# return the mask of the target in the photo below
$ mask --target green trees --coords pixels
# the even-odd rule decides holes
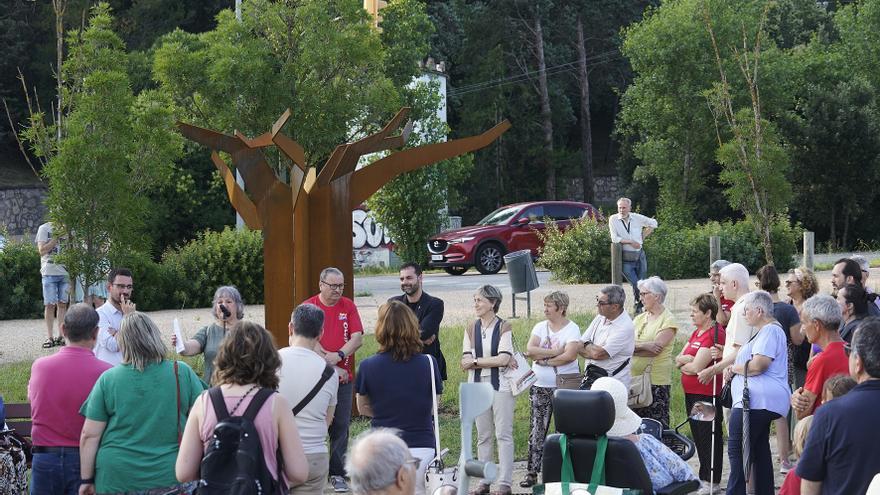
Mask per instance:
[[[86,27],[68,34],[69,55],[63,65],[65,117],[61,128],[45,123],[43,114],[35,114],[23,135],[36,154],[48,158],[42,172],[49,184],[47,202],[50,218],[59,225],[67,238],[67,244],[59,258],[71,274],[81,276],[86,287],[103,278],[109,253],[139,250],[144,243],[143,230],[150,206],[144,192],[167,179],[172,162],[182,151],[182,138],[173,131],[173,118],[170,103],[152,90],[133,95],[126,69],[126,56],[123,43],[111,28],[112,20],[107,3],[95,7]],[[59,144],[53,138],[57,131],[63,137]]]

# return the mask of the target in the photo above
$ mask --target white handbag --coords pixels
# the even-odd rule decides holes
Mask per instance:
[[[425,473],[425,490],[426,495],[438,495],[446,493],[453,493],[457,490],[458,466],[447,468],[444,464],[442,458],[448,451],[448,449],[440,451],[439,419],[435,379],[433,360],[432,356],[426,354],[431,374],[431,385],[433,408],[433,417],[435,441],[435,457],[428,466]],[[451,488],[452,492],[448,492]]]

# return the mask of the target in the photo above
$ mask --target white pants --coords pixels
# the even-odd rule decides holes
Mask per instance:
[[[411,455],[415,458],[420,459],[416,475],[415,484],[415,495],[425,495],[425,476],[426,470],[430,463],[435,457],[435,449],[431,448],[409,448]]]
[[[497,440],[498,452],[498,476],[496,480],[500,485],[511,486],[512,482],[514,453],[513,432],[513,422],[515,403],[515,398],[510,391],[499,392],[495,391],[492,406],[485,412],[476,418],[476,424],[478,436],[478,459],[482,461],[491,462],[493,458],[493,436]]]

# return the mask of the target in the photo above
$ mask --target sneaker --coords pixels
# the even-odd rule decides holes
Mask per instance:
[[[780,473],[783,474],[787,474],[787,473],[795,468],[795,463],[794,463],[787,459],[780,461]]]
[[[330,476],[330,484],[333,488],[334,492],[338,493],[342,493],[349,492],[350,489],[344,477],[340,476]]]
[[[698,495],[706,495],[710,494],[710,483],[705,481],[701,481],[701,487],[697,494]],[[711,485],[711,493],[714,495],[723,495],[723,489],[721,488],[720,483],[715,483]]]

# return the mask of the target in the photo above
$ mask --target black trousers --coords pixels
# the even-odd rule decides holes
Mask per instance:
[[[724,457],[723,438],[723,411],[718,397],[713,398],[709,395],[691,394],[685,393],[685,399],[686,409],[685,413],[689,416],[694,403],[702,401],[710,402],[716,405],[716,413],[714,421],[714,469],[712,469],[711,459],[712,453],[712,422],[689,420],[690,427],[697,451],[700,464],[699,473],[699,480],[716,483],[721,481]],[[710,471],[712,479],[710,481]]]

